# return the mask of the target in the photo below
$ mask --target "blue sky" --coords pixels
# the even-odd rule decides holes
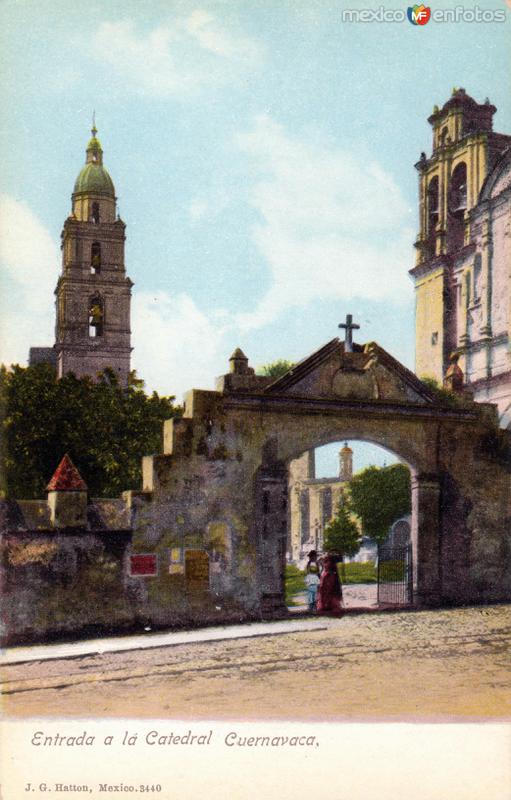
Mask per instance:
[[[481,103],[487,95],[497,107],[495,130],[511,132],[511,107],[508,82],[511,11],[503,0],[477,3],[480,8],[506,10],[506,23],[354,23],[343,22],[342,9],[380,8],[381,3],[284,0],[193,2],[63,2],[59,0],[4,0],[0,7],[3,116],[0,171],[2,190],[0,257],[3,277],[2,361],[25,363],[29,345],[53,344],[53,292],[60,269],[59,238],[90,131],[92,108],[127,230],[126,264],[134,285],[132,325],[133,363],[150,388],[180,396],[190,387],[212,388],[214,376],[226,371],[229,354],[240,345],[255,367],[278,358],[300,359],[338,334],[337,324],[350,312],[361,325],[357,341],[375,340],[412,368],[414,357],[413,287],[406,272],[414,263],[413,241],[417,230],[417,175],[413,166],[422,150],[430,151],[431,136],[426,117],[449,97],[453,86],[462,86]],[[459,2],[443,2],[437,8],[454,8]],[[404,5],[387,2],[385,8],[405,9]]]

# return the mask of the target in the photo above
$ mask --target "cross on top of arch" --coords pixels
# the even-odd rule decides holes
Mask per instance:
[[[347,314],[345,323],[341,323],[337,326],[340,328],[345,329],[345,337],[344,342],[345,348],[345,352],[353,352],[353,330],[360,329],[360,325],[353,323],[351,314]]]

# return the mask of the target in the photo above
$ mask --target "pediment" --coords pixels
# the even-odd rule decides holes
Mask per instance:
[[[265,388],[264,393],[284,395],[293,397],[322,398],[369,401],[379,400],[420,404],[427,404],[433,402],[433,397],[429,389],[410,371],[374,342],[364,345],[353,345],[353,352],[345,352],[344,343],[336,338],[296,365],[286,373]]]

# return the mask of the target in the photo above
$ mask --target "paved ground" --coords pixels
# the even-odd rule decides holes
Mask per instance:
[[[3,666],[3,711],[10,716],[165,717],[181,719],[254,719],[341,720],[364,719],[464,720],[486,718],[511,719],[509,642],[511,631],[509,605],[440,611],[360,614],[322,621],[317,630],[296,630],[271,636],[190,642],[144,650],[132,650]]]
[[[346,585],[342,587],[343,597],[343,601],[346,608],[357,607],[377,608],[377,583],[370,584],[358,584]]]
[[[148,628],[146,633],[137,635],[108,637],[84,640],[61,644],[19,646],[0,650],[0,666],[31,661],[71,658],[126,650],[147,649],[173,645],[271,635],[324,628],[329,621],[324,617],[308,614],[307,592],[295,594],[293,598],[294,605],[288,610],[296,615],[295,619],[283,621],[247,623],[239,625],[218,626],[174,632],[155,633]],[[378,610],[377,595],[377,588],[375,584],[358,584],[344,588],[343,599],[345,608],[351,610]]]
[[[234,625],[215,626],[181,631],[151,632],[149,627],[145,633],[127,636],[115,636],[69,642],[7,648],[0,653],[0,666],[29,662],[75,658],[106,653],[151,649],[187,644],[274,635],[325,628],[329,622],[326,618],[307,615],[302,619],[267,622],[257,622]]]
[[[367,609],[375,610],[378,608],[377,587],[376,583],[366,584],[355,584],[343,585],[342,589],[343,597],[343,603],[346,609]],[[293,601],[296,605],[289,610],[296,611],[300,611],[307,606],[307,593],[303,592],[293,596]]]

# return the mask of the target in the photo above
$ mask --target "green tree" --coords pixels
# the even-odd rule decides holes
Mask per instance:
[[[94,496],[118,496],[124,489],[139,488],[141,479],[141,459],[143,455],[162,452],[162,421],[180,414],[180,409],[173,404],[174,397],[160,397],[155,391],[151,396],[144,393],[143,382],[132,372],[127,389],[120,386],[112,370],[105,370],[94,383],[89,377],[78,378],[71,373],[58,380],[53,369],[46,364],[25,368],[18,366],[0,371],[0,400],[2,451],[0,455],[2,489],[7,496],[28,499],[44,496],[45,487],[63,455],[68,452]]]
[[[388,534],[390,526],[399,518],[411,512],[411,490],[409,469],[404,464],[395,464],[390,466],[381,468],[374,466],[370,466],[354,476],[349,485],[350,493],[350,505],[351,509],[361,522],[363,534],[373,539],[378,543],[382,543]]]
[[[280,359],[262,366],[257,369],[257,374],[263,376],[275,378],[275,379],[283,375],[294,366],[293,362],[284,359]]]
[[[349,509],[346,505],[340,504],[334,517],[325,527],[324,534],[324,549],[332,553],[350,557],[356,554],[360,548],[361,536],[358,525],[351,516]]]

